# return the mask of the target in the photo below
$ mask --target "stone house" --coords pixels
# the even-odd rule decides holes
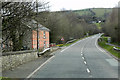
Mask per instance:
[[[23,37],[23,41],[22,45],[26,47],[28,48],[26,49],[37,49],[37,23],[38,25],[38,38],[39,44],[38,42],[39,48],[40,49],[45,49],[49,47],[49,32],[50,30],[42,25],[38,23],[34,20],[30,20],[32,21],[27,21],[29,22],[25,23],[29,28],[29,29],[25,31],[25,35]]]

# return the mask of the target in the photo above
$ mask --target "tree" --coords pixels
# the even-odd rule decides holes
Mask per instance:
[[[21,44],[22,42],[22,37],[24,36],[24,32],[27,30],[29,30],[29,28],[26,24],[25,26],[25,22],[31,19],[35,19],[34,18],[36,15],[36,11],[35,13],[36,6],[34,1],[34,3],[30,2],[2,2],[2,26],[3,44],[7,45],[8,46],[9,46],[8,41],[12,41],[13,43],[13,49],[12,49],[13,51],[20,50],[22,46]],[[47,5],[47,3],[43,3],[45,4],[41,3],[41,5],[39,2],[39,10],[41,10],[45,9],[45,5]]]
[[[119,14],[118,13],[120,12],[120,8],[113,8],[111,15],[108,17],[106,22],[103,28],[104,31],[106,35],[109,35],[112,39],[113,42],[120,42],[120,36],[119,38],[120,34],[120,28],[119,23],[120,23],[118,19],[120,18]]]

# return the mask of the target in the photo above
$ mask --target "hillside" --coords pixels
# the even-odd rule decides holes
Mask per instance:
[[[74,10],[72,11],[80,15],[81,16],[85,15],[89,15],[102,18],[103,19],[108,16],[109,13],[112,12],[112,8],[92,8],[88,9],[78,10]]]

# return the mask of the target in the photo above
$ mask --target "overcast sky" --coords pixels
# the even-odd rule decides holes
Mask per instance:
[[[51,6],[50,9],[52,11],[58,11],[64,8],[67,10],[76,10],[90,8],[111,8],[117,6],[117,5],[120,0],[44,0],[45,2],[49,1],[50,2],[49,5]]]

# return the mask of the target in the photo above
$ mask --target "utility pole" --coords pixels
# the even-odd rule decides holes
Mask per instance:
[[[38,54],[37,52],[38,56],[39,58],[39,37],[38,24],[38,20],[37,22],[37,50]],[[36,0],[36,18],[38,15],[38,0]]]

